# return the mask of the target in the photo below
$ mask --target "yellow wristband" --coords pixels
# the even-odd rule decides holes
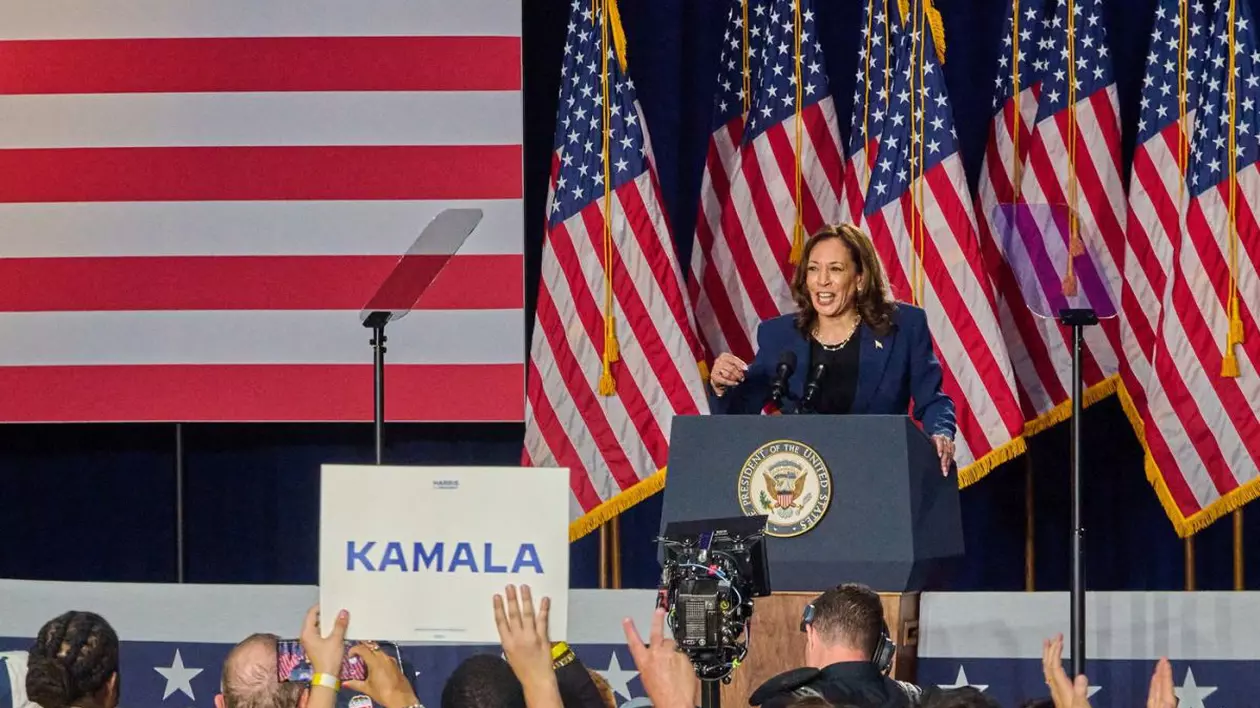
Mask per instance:
[[[554,644],[551,653],[553,661],[559,658],[569,651],[569,647],[566,642],[561,641]]]
[[[316,686],[320,686],[332,689],[334,691],[340,691],[341,683],[336,676],[324,673],[314,673],[310,682],[312,687]]]

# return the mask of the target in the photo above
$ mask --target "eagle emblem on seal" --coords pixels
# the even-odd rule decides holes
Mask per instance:
[[[737,487],[738,498],[741,510],[745,515],[767,516],[767,535],[781,537],[798,536],[811,530],[818,524],[830,505],[832,494],[832,474],[816,450],[803,442],[792,440],[772,440],[761,445],[748,457],[741,470]]]
[[[773,472],[767,471],[763,473],[767,489],[772,496],[779,509],[791,509],[799,506],[798,501],[804,491],[807,479],[802,471],[790,465],[781,465],[784,469]]]

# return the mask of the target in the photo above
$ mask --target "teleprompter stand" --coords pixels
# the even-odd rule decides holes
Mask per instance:
[[[1071,521],[1072,532],[1071,549],[1070,635],[1072,677],[1083,675],[1086,652],[1085,641],[1085,602],[1084,529],[1082,525],[1081,440],[1083,389],[1081,361],[1085,327],[1097,325],[1099,321],[1095,311],[1089,308],[1061,309],[1057,321],[1072,329],[1072,407],[1070,437]]]
[[[478,209],[446,209],[433,218],[394,267],[360,314],[362,325],[372,330],[371,346],[374,352],[374,447],[376,464],[383,464],[385,409],[385,383],[386,325],[403,317],[416,307],[422,297],[482,219],[482,211]]]
[[[1001,238],[1005,269],[1001,273],[1002,289],[1013,297],[1016,292],[1033,315],[1071,329],[1072,353],[1072,404],[1070,436],[1071,554],[1070,632],[1069,647],[1072,677],[1085,673],[1086,648],[1085,635],[1086,583],[1084,561],[1085,530],[1082,524],[1083,497],[1081,432],[1083,399],[1082,359],[1086,328],[1098,325],[1101,319],[1116,317],[1116,274],[1106,271],[1108,260],[1100,256],[1105,249],[1096,233],[1091,232],[1068,204],[1005,203],[995,206],[992,216]],[[1058,332],[1046,332],[1047,336],[1058,336]]]

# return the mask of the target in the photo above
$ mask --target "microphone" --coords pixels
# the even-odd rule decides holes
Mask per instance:
[[[781,404],[782,399],[786,392],[788,380],[794,371],[798,360],[794,351],[788,350],[783,352],[780,356],[776,371],[775,378],[772,384],[770,400],[773,405],[777,407]]]
[[[799,409],[802,412],[812,412],[813,401],[817,397],[822,380],[826,372],[826,365],[821,362],[812,368]]]

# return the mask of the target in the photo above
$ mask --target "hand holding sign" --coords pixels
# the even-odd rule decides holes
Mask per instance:
[[[516,586],[508,585],[505,590],[506,604],[503,596],[495,594],[493,601],[495,622],[506,658],[523,687],[527,704],[532,708],[559,707],[562,705],[558,685],[552,665],[552,644],[548,636],[549,598],[544,597],[535,611],[531,590],[528,585],[521,586],[519,604]]]

